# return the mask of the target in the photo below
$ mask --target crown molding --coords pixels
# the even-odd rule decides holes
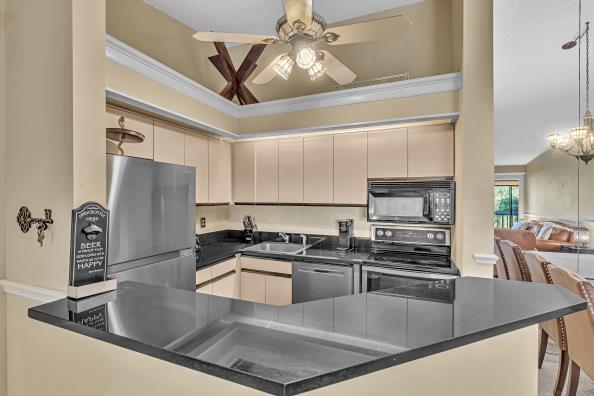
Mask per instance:
[[[431,94],[449,92],[460,90],[462,86],[462,73],[453,73],[382,84],[347,89],[304,96],[300,97],[264,102],[250,105],[241,106],[225,99],[218,94],[141,52],[111,36],[106,35],[106,58],[118,64],[164,85],[237,119],[340,106],[408,97]]]
[[[5,279],[0,279],[0,289],[7,293],[42,303],[48,303],[66,297],[66,293],[54,290],[31,285],[24,283],[12,281]]]

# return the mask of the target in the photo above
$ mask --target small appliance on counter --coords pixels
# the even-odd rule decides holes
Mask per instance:
[[[407,296],[413,294],[419,297],[425,295],[433,299],[438,299],[445,302],[452,301],[454,297],[454,284],[452,280],[458,277],[458,272],[450,257],[451,253],[450,230],[442,228],[426,228],[392,225],[372,225],[371,230],[372,250],[368,257],[363,261],[361,281],[363,292],[379,291],[388,289],[406,291]]]
[[[353,219],[338,220],[338,226],[339,230],[337,251],[342,252],[346,252],[351,251],[354,247],[354,223]]]
[[[255,220],[251,215],[247,215],[243,217],[244,232],[244,236],[247,243],[260,243],[261,239],[258,230]]]

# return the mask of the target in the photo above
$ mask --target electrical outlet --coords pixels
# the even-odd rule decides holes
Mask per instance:
[[[205,228],[206,226],[206,218],[204,217],[200,217],[200,228]]]

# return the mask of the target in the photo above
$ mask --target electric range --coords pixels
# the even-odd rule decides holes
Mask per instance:
[[[453,280],[460,275],[451,259],[451,247],[450,230],[442,228],[427,228],[384,225],[372,225],[372,251],[363,262],[361,279],[363,292],[382,292],[437,301],[452,302],[455,295]]]

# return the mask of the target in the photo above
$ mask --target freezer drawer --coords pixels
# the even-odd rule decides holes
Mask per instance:
[[[293,262],[293,271],[292,275],[293,283],[292,293],[293,297],[293,304],[298,303],[353,294],[353,266],[346,266],[299,262]]]

